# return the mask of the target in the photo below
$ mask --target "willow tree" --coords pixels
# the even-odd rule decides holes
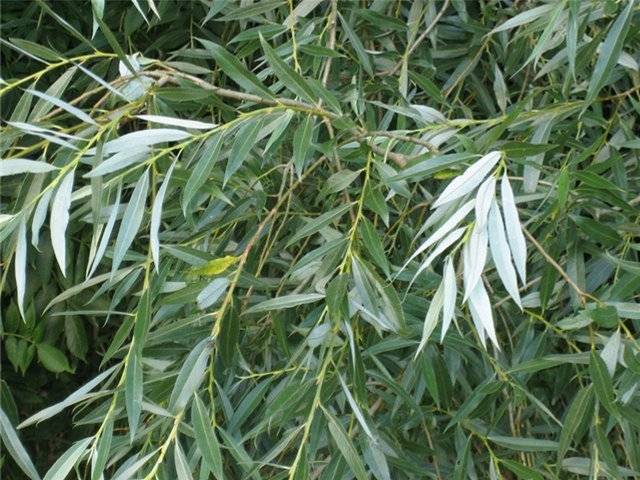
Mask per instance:
[[[634,0],[477,1],[179,1],[170,0],[18,2],[2,2],[2,111],[0,221],[3,370],[0,430],[4,478],[59,479],[298,479],[629,478],[640,474],[639,215],[640,11]]]

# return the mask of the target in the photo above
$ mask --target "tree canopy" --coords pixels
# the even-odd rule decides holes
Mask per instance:
[[[0,386],[0,464],[4,478],[57,479],[476,479],[637,478],[640,474],[640,129],[640,5],[634,0],[353,0],[90,0],[3,1],[1,5],[0,272],[2,367]]]

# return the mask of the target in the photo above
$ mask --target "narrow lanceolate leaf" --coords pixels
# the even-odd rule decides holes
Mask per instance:
[[[292,294],[279,297],[264,301],[248,309],[245,313],[255,313],[292,308],[301,305],[317,302],[326,296],[322,294],[311,293],[307,294]]]
[[[225,277],[221,277],[215,279],[199,293],[196,300],[199,309],[203,310],[214,304],[222,295],[226,290],[229,284],[229,280]]]
[[[26,219],[23,217],[18,228],[16,242],[14,268],[17,295],[18,307],[22,319],[25,320],[24,307],[26,280],[27,256],[27,244],[26,223]]]
[[[469,296],[468,301],[469,307],[476,327],[479,327],[483,330],[478,332],[484,345],[485,332],[499,351],[500,348],[497,340],[490,301],[482,280],[479,280],[474,289]]]
[[[191,134],[183,130],[159,128],[138,131],[126,134],[113,140],[106,142],[103,146],[103,153],[106,154],[116,153],[134,148],[156,145],[161,143],[179,141],[190,137]],[[87,155],[94,155],[98,149],[93,148],[86,151]]]
[[[504,22],[495,28],[490,32],[491,34],[511,29],[531,22],[545,15],[554,8],[554,3],[543,5],[534,8],[528,9]]]
[[[57,167],[44,162],[25,159],[0,159],[0,177],[20,174],[29,173],[46,173],[57,169]]]
[[[89,124],[94,125],[98,124],[87,114],[81,110],[75,107],[60,99],[32,89],[27,89],[26,91],[31,94],[38,97],[43,99],[64,110],[73,115],[82,121]]]
[[[435,293],[431,299],[431,302],[424,321],[423,328],[422,337],[418,347],[413,359],[417,358],[420,353],[424,348],[429,338],[436,326],[441,311],[443,306],[444,296],[445,280],[443,279]]]
[[[463,276],[465,288],[464,299],[466,300],[474,289],[477,284],[481,283],[480,278],[486,262],[488,246],[488,235],[486,226],[481,226],[476,223],[470,235],[463,248],[463,259],[464,269]]]
[[[166,173],[162,183],[154,200],[152,208],[150,226],[150,248],[153,260],[156,267],[156,271],[159,271],[160,266],[159,259],[159,249],[160,245],[159,240],[159,231],[162,214],[162,210],[164,199],[172,173],[176,164],[175,159]]]
[[[592,416],[591,412],[593,408],[593,389],[589,386],[580,390],[575,396],[568,410],[563,422],[563,426],[560,435],[557,456],[558,462],[561,462],[569,449],[572,441],[578,442],[580,438],[575,438],[580,426],[590,419]]]
[[[365,468],[360,456],[344,428],[335,417],[325,410],[324,411],[326,418],[327,416],[329,431],[340,452],[349,466],[352,472],[355,476],[357,480],[367,480],[368,478]]]
[[[32,480],[40,480],[40,477],[28,453],[22,444],[17,434],[5,412],[0,408],[0,438],[4,447],[25,475]]]
[[[448,256],[445,262],[443,277],[444,288],[443,293],[443,305],[441,342],[443,341],[446,333],[450,326],[455,314],[455,308],[457,292],[457,286],[456,277],[453,265],[453,260],[451,256]]]
[[[220,153],[224,140],[224,135],[221,133],[216,133],[205,142],[201,151],[202,155],[196,162],[184,188],[182,194],[182,209],[185,215],[188,209],[190,203],[198,191],[207,181],[215,164],[220,158]]]
[[[95,168],[82,176],[85,178],[94,178],[118,171],[135,164],[144,161],[150,154],[150,149],[146,146],[141,146],[137,147],[133,147],[129,149],[121,151],[103,161]]]
[[[481,184],[476,195],[475,206],[475,221],[481,229],[486,224],[490,207],[494,198],[495,192],[495,184],[496,182],[494,177],[490,177]]]
[[[294,133],[293,148],[293,162],[298,176],[301,176],[311,143],[312,135],[314,124],[314,117],[311,115],[307,115],[302,121]]]
[[[68,475],[80,458],[84,453],[93,439],[93,437],[88,437],[73,444],[68,450],[63,453],[47,472],[43,480],[62,480],[66,479]]]
[[[17,428],[23,428],[40,422],[52,417],[72,405],[84,399],[86,394],[90,392],[100,384],[120,366],[115,365],[114,366],[103,372],[78,389],[62,401],[46,408],[36,413],[21,423]]]
[[[432,206],[432,209],[463,196],[471,192],[483,181],[486,176],[501,158],[501,152],[494,151],[489,153],[478,160],[461,175],[455,178],[445,189]]]
[[[589,85],[585,101],[585,108],[594,101],[602,87],[604,86],[611,74],[620,56],[624,40],[629,30],[635,0],[629,0],[623,10],[619,15],[611,27],[599,52],[598,60],[590,77]]]
[[[230,151],[228,160],[224,175],[224,184],[226,184],[236,171],[238,171],[246,159],[254,145],[258,134],[262,125],[262,119],[258,118],[252,118],[245,123],[238,131],[234,142]]]
[[[63,276],[66,276],[66,240],[65,236],[69,218],[69,209],[71,202],[71,195],[73,187],[74,177],[74,171],[70,171],[62,180],[53,199],[51,206],[50,225],[51,241],[54,253]]]
[[[501,179],[501,195],[505,226],[508,242],[516,269],[523,285],[526,285],[526,260],[527,256],[526,249],[526,244],[512,190],[506,172]]]
[[[214,128],[218,125],[211,123],[177,118],[158,115],[138,115],[135,117],[151,123],[157,123],[165,125],[181,127],[189,129],[209,130]]]
[[[176,413],[183,410],[201,384],[205,374],[211,347],[211,338],[207,337],[198,343],[188,355],[181,368],[170,396],[168,410]]]
[[[113,414],[107,414],[108,416],[104,420],[104,427],[97,442],[97,444],[91,459],[91,480],[98,480],[102,477],[107,462],[109,458],[110,449],[113,437]]]
[[[498,206],[494,199],[491,205],[488,222],[488,234],[491,254],[497,271],[506,290],[519,307],[522,308],[517,282],[516,272],[512,264],[510,256],[510,251],[505,232],[501,214]]]
[[[110,480],[130,480],[134,478],[137,471],[141,469],[151,458],[157,455],[157,451],[155,450],[148,454],[141,457],[140,458],[138,453],[128,459],[130,460],[117,470],[115,475]]]
[[[322,0],[301,0],[296,6],[283,23],[286,27],[290,28],[294,26],[297,22],[299,18],[303,18],[307,16],[317,6],[322,3]]]
[[[290,91],[309,102],[315,103],[316,97],[313,90],[303,77],[285,63],[271,46],[261,36],[260,41],[267,60],[274,73]]]
[[[193,477],[189,463],[183,451],[179,441],[176,441],[174,445],[174,462],[177,478],[177,480],[193,480]]]
[[[40,231],[46,219],[47,212],[48,212],[49,203],[54,192],[53,190],[48,190],[42,194],[42,195],[36,206],[32,220],[31,233],[31,244],[38,250],[40,235]]]
[[[376,441],[377,440],[367,422],[362,411],[353,397],[341,375],[337,375],[344,393],[350,406],[360,425],[365,433],[371,440]]]
[[[351,204],[347,204],[324,213],[308,223],[294,234],[289,240],[286,245],[287,248],[302,239],[317,232],[342,216],[351,206]]]
[[[416,250],[404,264],[400,270],[401,273],[414,258],[444,237],[458,225],[474,207],[474,201],[470,200],[460,208],[443,224],[419,246]]]
[[[373,76],[373,69],[369,55],[365,50],[361,40],[353,30],[349,24],[338,11],[338,15],[341,25],[344,30],[350,46],[354,49],[361,66],[369,76]]]
[[[269,98],[273,97],[272,93],[261,83],[259,79],[240,62],[237,57],[233,55],[221,46],[207,40],[202,39],[198,39],[202,44],[213,56],[217,65],[221,68],[223,72],[244,89],[264,97]]]
[[[558,447],[558,443],[550,440],[531,438],[502,436],[498,435],[489,435],[487,438],[492,442],[509,449],[520,451],[532,452],[543,451],[555,451]]]
[[[86,277],[87,279],[91,277],[97,268],[105,252],[115,224],[120,204],[121,192],[121,184],[118,188],[115,201],[111,207],[111,211],[105,227],[104,227],[100,241],[91,266],[88,270]]]
[[[462,237],[466,229],[463,226],[449,233],[437,246],[421,264],[412,278],[411,285],[419,275],[430,266],[435,259],[447,249]]]
[[[195,435],[196,444],[202,455],[202,457],[206,465],[213,474],[216,480],[223,480],[224,476],[223,472],[222,459],[219,444],[215,432],[204,404],[196,394],[193,399],[192,410],[192,424]]]
[[[137,233],[144,215],[149,181],[149,170],[146,170],[137,182],[128,204],[124,212],[114,249],[112,268],[112,272],[116,271],[123,260],[128,249]]]
[[[596,352],[592,350],[590,355],[589,370],[595,393],[598,400],[603,407],[610,413],[616,417],[618,414],[618,410],[615,398],[615,394],[612,380],[607,369],[606,365],[600,356]]]
[[[548,48],[549,41],[551,40],[551,35],[555,32],[562,12],[564,12],[565,2],[557,2],[556,8],[546,17],[546,25],[541,35],[537,39],[536,44],[526,61],[522,64],[521,68],[523,68],[533,60],[535,68],[540,57]]]
[[[132,350],[127,362],[125,389],[125,402],[126,406],[128,423],[130,442],[133,442],[136,433],[141,412],[141,408],[143,396],[143,373],[140,355],[138,351]]]

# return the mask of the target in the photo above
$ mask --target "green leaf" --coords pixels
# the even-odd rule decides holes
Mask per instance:
[[[45,343],[41,343],[37,345],[37,352],[40,363],[48,370],[55,373],[69,372],[73,372],[73,370],[70,366],[66,357],[62,351],[52,345]]]
[[[223,185],[225,185],[235,172],[237,172],[245,161],[250,151],[254,146],[263,123],[261,118],[251,118],[241,127],[237,133],[236,138],[229,153],[229,159],[225,171]]]
[[[286,247],[287,248],[296,243],[300,240],[309,236],[319,231],[341,217],[345,212],[351,208],[352,204],[347,204],[324,213],[313,220],[309,221],[306,225],[299,229],[287,242]]]
[[[185,217],[191,201],[200,189],[207,181],[215,164],[220,160],[220,153],[224,139],[224,135],[220,133],[215,134],[206,141],[202,149],[202,156],[196,162],[185,186],[182,191],[182,209]]]
[[[19,438],[9,419],[2,408],[0,408],[0,437],[4,446],[8,452],[22,471],[26,475],[32,480],[40,480],[40,477],[36,470],[34,465],[27,451],[26,451]]]
[[[0,160],[0,177],[28,173],[44,173],[56,170],[55,166],[48,164],[44,162],[25,159],[17,159],[6,159]]]
[[[511,253],[507,241],[502,215],[497,204],[494,199],[489,212],[488,225],[488,231],[490,250],[496,269],[505,288],[511,297],[520,308],[522,308],[517,282],[516,272],[511,261]]]
[[[544,478],[542,474],[531,468],[525,466],[520,463],[510,460],[500,459],[500,464],[504,465],[511,471],[516,474],[518,478],[525,480],[543,480]]]
[[[87,114],[81,110],[75,107],[60,99],[32,89],[27,89],[26,92],[38,97],[64,110],[73,115],[82,121],[89,124],[94,125],[98,124]]]
[[[367,74],[371,77],[373,76],[373,70],[369,56],[365,50],[361,40],[353,30],[347,21],[343,18],[342,14],[338,11],[338,17],[348,40],[348,43],[355,51],[360,64]]]
[[[91,480],[98,480],[103,475],[106,464],[109,458],[110,449],[113,437],[113,420],[110,414],[105,420],[105,426],[97,442],[97,445],[91,463]]]
[[[587,92],[585,99],[585,109],[594,101],[600,91],[606,83],[619,58],[622,48],[624,40],[629,30],[635,1],[629,1],[622,12],[620,13],[611,27],[598,54],[598,59],[591,75]]]
[[[93,439],[91,436],[82,440],[76,442],[60,456],[56,462],[51,467],[46,474],[43,480],[62,480],[66,479],[68,475],[80,458],[85,452],[87,448]]]
[[[191,413],[192,415],[192,423],[194,430],[196,443],[202,455],[203,460],[216,479],[220,480],[224,479],[222,459],[219,444],[205,406],[196,393],[194,396]]]
[[[159,231],[162,214],[163,203],[171,176],[176,164],[175,160],[167,171],[153,203],[150,224],[150,248],[153,260],[156,267],[156,271],[159,271],[160,266],[159,253],[160,242],[159,241]]]
[[[370,256],[373,260],[384,272],[387,277],[391,276],[389,265],[380,236],[371,222],[366,218],[362,218],[359,224],[359,232],[363,245]]]
[[[577,216],[572,218],[581,230],[585,233],[590,240],[600,243],[608,247],[615,247],[620,243],[621,239],[620,235],[612,227],[587,217],[579,217]]]
[[[178,480],[193,480],[190,467],[187,459],[178,441],[176,441],[174,447],[174,461],[177,477]]]
[[[72,316],[68,316],[64,321],[66,345],[70,352],[76,357],[83,360],[86,360],[86,354],[89,348],[86,331],[84,325],[79,318]]]
[[[601,307],[597,307],[587,311],[588,315],[593,319],[598,326],[608,329],[615,328],[618,326],[619,318],[617,309],[613,306],[608,305]]]
[[[26,224],[24,218],[20,223],[17,234],[14,265],[18,309],[23,320],[25,320],[24,306],[25,298],[26,279],[27,257],[27,245]]]
[[[23,428],[35,424],[52,417],[66,408],[76,403],[85,399],[85,396],[101,383],[119,367],[119,365],[114,365],[94,378],[78,389],[62,401],[56,404],[50,406],[36,413],[21,423],[18,427]]]
[[[244,312],[247,314],[264,312],[292,308],[297,306],[316,302],[326,297],[324,294],[310,293],[308,294],[293,294],[282,296],[261,302],[253,306]]]
[[[140,355],[137,351],[132,350],[128,358],[126,371],[125,394],[125,400],[127,413],[130,441],[133,442],[137,429],[141,412],[141,406],[143,398],[143,373]]]
[[[187,404],[199,387],[204,378],[207,367],[211,346],[211,339],[207,337],[199,342],[191,351],[185,360],[180,370],[170,397],[168,409],[172,412],[178,412],[184,410]]]
[[[504,22],[490,32],[492,34],[514,28],[531,22],[545,15],[554,8],[554,4],[546,4],[534,8],[528,9]]]
[[[61,60],[64,56],[49,48],[34,42],[25,39],[15,38],[9,38],[10,42],[22,50],[38,58],[52,62],[56,62]]]
[[[592,416],[593,404],[593,390],[589,387],[584,387],[575,396],[568,409],[563,424],[559,439],[558,454],[558,462],[561,463],[565,456],[570,446],[572,441],[578,442],[581,439],[577,436],[584,424]]]
[[[67,227],[69,220],[69,208],[71,204],[71,195],[73,187],[74,177],[74,170],[65,175],[58,188],[53,199],[51,206],[50,227],[51,225],[51,241],[56,259],[63,275],[66,276],[66,241],[65,236]]]
[[[343,427],[336,418],[327,411],[323,409],[323,411],[328,421],[328,425],[329,431],[340,452],[355,476],[359,480],[366,480],[368,477],[363,463],[355,447]]]
[[[240,335],[240,320],[237,313],[237,307],[233,300],[232,300],[224,315],[221,319],[219,336],[218,337],[218,350],[223,363],[226,367],[231,366],[238,346]]]
[[[291,92],[313,104],[316,100],[313,90],[307,83],[301,75],[287,65],[273,49],[269,45],[262,36],[260,40],[266,59],[274,73]]]
[[[136,69],[132,65],[128,57],[123,49],[118,42],[114,34],[111,30],[103,20],[101,15],[95,15],[94,13],[93,18],[96,23],[97,23],[105,38],[111,47],[118,56],[120,60],[127,68],[131,75],[138,77]]]
[[[486,438],[492,442],[509,449],[526,452],[549,451],[556,451],[558,448],[558,443],[554,441],[541,439],[518,437],[513,437],[494,435],[490,435]]]
[[[608,372],[606,365],[600,356],[596,352],[592,350],[590,355],[589,370],[595,393],[600,404],[610,413],[614,416],[618,416],[618,409],[615,400],[615,392],[614,392],[612,380]]]
[[[123,215],[120,227],[114,248],[112,267],[112,276],[119,267],[124,258],[140,227],[144,215],[149,185],[149,171],[148,168],[138,180]]]
[[[240,20],[248,18],[253,18],[267,12],[271,11],[284,4],[284,0],[268,0],[235,8],[229,13],[218,19],[218,21],[225,22],[236,20]]]
[[[217,64],[223,71],[227,75],[236,83],[246,90],[267,98],[273,98],[272,93],[262,84],[258,78],[245,67],[237,58],[222,47],[210,41],[202,39],[197,39],[213,56]]]
[[[293,143],[293,162],[298,176],[301,176],[304,168],[306,159],[309,155],[314,124],[314,117],[311,115],[307,115],[295,131]]]
[[[141,162],[147,159],[151,153],[147,146],[140,146],[129,149],[120,151],[103,161],[91,171],[83,175],[84,178],[95,178],[112,173]]]
[[[128,133],[107,142],[102,147],[103,153],[106,154],[116,153],[124,151],[128,151],[133,148],[147,147],[167,142],[173,142],[190,138],[191,134],[182,130],[162,128],[155,128]],[[86,153],[91,156],[97,152],[97,148],[91,148]]]

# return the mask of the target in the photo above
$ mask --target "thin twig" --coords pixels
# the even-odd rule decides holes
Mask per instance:
[[[195,76],[177,71],[170,71],[171,76],[186,79],[196,84],[202,88],[211,91],[221,97],[230,98],[242,101],[246,101],[271,106],[284,106],[289,107],[295,110],[305,111],[318,116],[332,119],[336,119],[340,116],[315,105],[285,98],[275,98],[271,99],[252,94],[237,91],[215,86]],[[164,78],[168,75],[166,71],[143,71],[143,75],[159,78]]]
[[[219,96],[244,101],[271,106],[281,106],[288,107],[294,110],[301,111],[329,120],[337,119],[339,116],[318,106],[298,101],[285,98],[277,98],[271,99],[252,94],[232,90],[215,86],[197,77],[177,71],[170,71],[171,76],[183,78],[193,82],[203,88],[211,91]],[[371,147],[374,152],[381,155],[385,155],[401,167],[403,167],[415,157],[409,157],[396,153],[390,152],[373,145]],[[145,71],[143,74],[151,77],[165,79],[167,78],[167,71]],[[354,130],[355,139],[359,141],[363,137],[372,135],[364,130]],[[402,136],[403,140],[418,143],[411,137]],[[384,136],[401,139],[396,135],[386,134]],[[383,132],[378,132],[380,137]]]
[[[335,48],[336,32],[337,0],[331,0],[331,10],[329,18],[329,39],[327,47],[332,50],[336,49]],[[327,84],[332,62],[332,57],[328,57],[325,66],[322,79],[322,83],[325,88]]]
[[[451,0],[445,0],[444,4],[433,20],[427,28],[423,32],[413,44],[409,47],[401,60],[397,63],[389,70],[384,74],[389,75],[394,75],[401,66],[404,61],[408,61],[409,58],[414,51],[431,32],[433,30],[448,7]]]
[[[566,272],[548,253],[544,248],[526,228],[523,228],[523,231],[527,237],[549,264],[553,266],[564,279],[574,290],[578,295],[582,303],[585,304],[585,297],[598,303],[600,303],[598,299],[592,295],[582,290],[571,278]]]
[[[368,131],[362,130],[362,136],[373,137],[383,137],[395,139],[401,141],[413,143],[424,147],[432,152],[436,152],[437,148],[432,144],[428,142],[421,139],[397,133],[390,131]]]

